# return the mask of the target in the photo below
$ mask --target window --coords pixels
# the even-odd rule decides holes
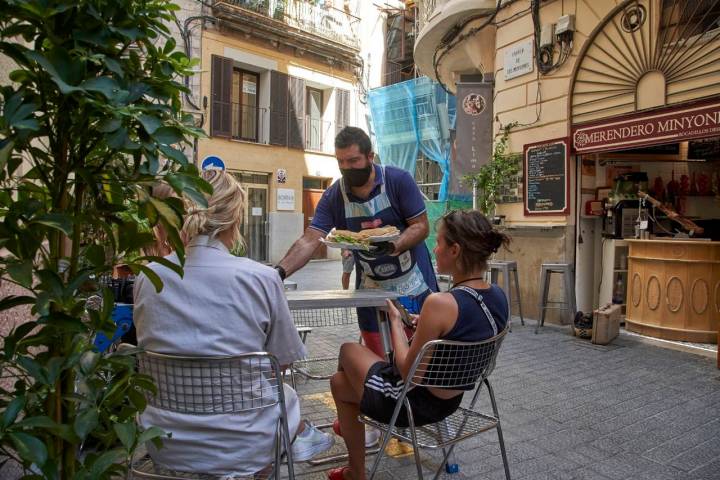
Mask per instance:
[[[439,164],[429,159],[422,154],[420,154],[416,162],[416,166],[415,179],[418,186],[428,200],[438,200],[440,188],[442,181],[443,175]]]
[[[697,0],[690,2],[675,0],[662,0],[662,18],[660,35],[668,45],[689,46],[695,46],[690,41],[717,40],[717,35],[708,33],[720,27],[720,3],[715,0]],[[626,14],[622,20],[624,29],[626,23],[631,22],[633,18],[638,18],[637,23],[644,23],[646,15],[644,8],[636,7],[639,12],[635,17]],[[632,10],[628,9],[632,15]],[[631,19],[626,21],[626,17]]]
[[[323,92],[317,89],[308,87],[307,89],[306,110],[307,114],[306,119],[306,139],[307,143],[306,148],[312,150],[322,150],[323,134]]]
[[[255,73],[237,69],[233,69],[232,92],[232,136],[237,139],[258,142],[258,129],[259,117],[258,98],[259,76]]]

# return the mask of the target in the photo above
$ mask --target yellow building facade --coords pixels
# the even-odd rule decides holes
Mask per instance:
[[[205,129],[209,135],[198,143],[198,163],[210,157],[219,157],[227,170],[236,174],[249,196],[243,232],[248,244],[248,255],[255,260],[276,263],[313,218],[314,206],[322,193],[339,175],[333,144],[335,133],[345,125],[358,125],[364,115],[358,106],[358,83],[359,49],[356,25],[359,20],[348,11],[328,5],[318,6],[311,2],[293,1],[275,5],[262,2],[219,1],[214,3],[212,14],[218,21],[204,25],[202,37],[202,54],[201,93],[206,114]],[[318,257],[336,254],[322,250],[317,252]]]
[[[640,172],[665,184],[685,175],[692,191],[694,178],[714,178],[717,167],[714,150],[696,164],[686,161],[701,141],[707,146],[717,136],[715,102],[720,103],[720,11],[715,2],[668,0],[503,0],[496,12],[497,1],[438,0],[418,3],[421,20],[415,51],[416,61],[423,73],[454,89],[462,75],[482,73],[494,79],[493,115],[496,134],[503,126],[516,123],[509,136],[510,151],[523,155],[530,145],[557,140],[567,142],[568,154],[566,171],[568,214],[528,215],[526,202],[499,203],[496,208],[513,240],[512,250],[498,256],[519,261],[523,307],[525,314],[536,319],[540,298],[538,274],[542,262],[562,262],[574,265],[578,310],[588,311],[608,301],[618,276],[607,276],[607,249],[616,242],[604,232],[606,220],[587,213],[584,205],[613,187],[615,176],[623,172]],[[720,219],[720,204],[710,191],[686,197],[685,213],[695,219]],[[550,297],[563,298],[560,281],[551,288]],[[528,198],[526,177],[520,187],[520,198]],[[671,128],[683,119],[696,124]],[[717,297],[712,304],[720,317]],[[689,283],[684,296],[691,295]],[[625,289],[629,279],[621,278]],[[664,127],[668,135],[659,135]]]

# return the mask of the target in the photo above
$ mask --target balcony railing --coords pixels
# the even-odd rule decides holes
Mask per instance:
[[[318,118],[306,116],[298,123],[296,117],[285,114],[271,113],[268,108],[258,107],[236,103],[232,103],[231,135],[234,140],[239,140],[266,145],[271,144],[270,135],[270,130],[286,129],[285,137],[291,144],[294,139],[299,139],[299,131],[304,135],[303,143],[304,149],[324,153],[332,154],[334,150],[333,142],[335,133],[335,123]],[[276,123],[271,125],[271,120]]]
[[[451,0],[420,0],[417,2],[418,10],[418,28],[422,29],[432,16],[434,12],[437,7],[446,3]]]
[[[305,0],[216,0],[216,4],[224,3],[246,9],[284,23],[290,26],[325,39],[333,40],[344,45],[359,49],[358,30],[359,18],[344,11],[325,4]]]
[[[305,149],[310,150],[319,151],[329,153],[333,152],[323,144],[329,139],[334,138],[334,122],[324,121],[320,118],[305,116]]]

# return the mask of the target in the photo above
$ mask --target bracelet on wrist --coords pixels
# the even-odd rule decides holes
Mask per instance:
[[[281,280],[285,280],[287,276],[287,272],[286,271],[282,266],[278,265],[274,266],[274,268],[278,273],[281,279]]]

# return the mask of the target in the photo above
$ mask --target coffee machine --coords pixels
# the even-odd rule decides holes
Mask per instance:
[[[603,236],[607,238],[623,239],[624,238],[635,238],[636,234],[636,224],[639,212],[640,205],[640,201],[636,199],[634,200],[620,200],[606,210],[606,214],[603,218]],[[651,228],[650,224],[647,229]]]

